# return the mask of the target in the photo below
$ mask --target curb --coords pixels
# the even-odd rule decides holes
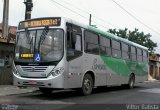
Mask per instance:
[[[8,86],[2,86],[4,85],[1,86],[0,84],[0,96],[16,95],[19,94],[29,93],[33,92],[37,90],[37,88],[29,88],[31,87],[27,88],[21,88],[14,86],[10,86],[6,85]]]
[[[160,82],[160,80],[153,79],[155,80],[148,80],[143,82]]]

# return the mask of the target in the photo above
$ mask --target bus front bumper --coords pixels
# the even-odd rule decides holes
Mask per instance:
[[[26,78],[18,76],[14,74],[13,75],[14,77],[13,84],[17,86],[23,86],[21,87],[26,86],[39,87],[52,88],[63,89],[65,88],[63,82],[63,76],[61,75],[55,77],[45,78]]]

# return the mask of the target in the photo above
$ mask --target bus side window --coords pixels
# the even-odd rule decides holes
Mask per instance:
[[[132,46],[131,46],[130,50],[131,48],[130,53],[130,57],[132,61],[136,61],[137,60],[136,53],[136,47]]]

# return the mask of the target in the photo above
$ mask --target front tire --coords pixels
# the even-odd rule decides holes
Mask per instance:
[[[92,93],[93,87],[93,79],[91,75],[90,74],[86,74],[83,79],[82,86],[81,90],[83,95],[88,95]]]
[[[39,87],[39,90],[44,94],[51,94],[53,90],[52,88],[47,88]]]
[[[129,79],[128,86],[129,90],[130,89],[134,88],[135,80],[135,76],[132,74]]]

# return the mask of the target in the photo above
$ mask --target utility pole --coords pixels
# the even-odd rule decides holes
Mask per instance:
[[[92,15],[90,13],[89,22],[89,26],[91,26],[91,21]]]
[[[90,13],[89,20],[89,26],[91,26],[97,28],[97,26],[96,25],[92,25],[92,15]]]
[[[26,5],[25,16],[25,20],[30,19],[31,19],[31,13],[33,6],[32,0],[24,0],[24,4]]]
[[[3,25],[2,36],[7,38],[8,40],[8,25],[9,11],[9,0],[4,0],[3,14]]]

